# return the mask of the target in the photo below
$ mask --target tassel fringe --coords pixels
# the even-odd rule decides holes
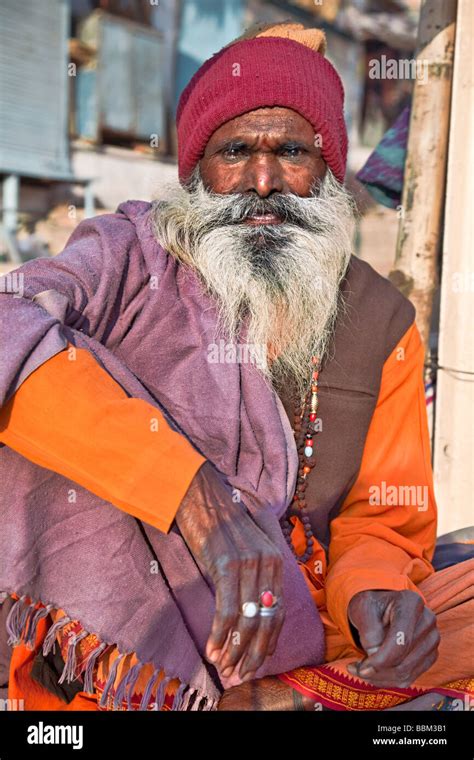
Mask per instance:
[[[38,624],[40,620],[46,617],[53,608],[53,604],[49,604],[45,607],[39,608],[29,618],[24,637],[24,642],[28,649],[33,650],[35,645]]]
[[[8,636],[8,644],[11,646],[17,646],[21,641],[22,630],[20,623],[24,607],[24,601],[27,597],[23,594],[13,605],[7,617],[6,624],[6,629]]]
[[[155,669],[152,675],[149,679],[146,686],[138,710],[142,711],[147,709],[151,696],[152,689],[155,682],[160,672],[160,669]]]
[[[127,671],[120,681],[115,690],[113,705],[114,709],[120,709],[125,698],[127,686],[133,678],[134,681],[137,681],[134,677],[136,673],[138,675],[141,668],[142,667],[140,663],[137,663]]]
[[[85,693],[92,694],[94,693],[93,676],[94,669],[97,659],[103,651],[107,648],[108,644],[102,643],[91,652],[86,661],[83,673],[84,685],[83,689]]]
[[[174,697],[172,709],[174,711],[180,711],[184,702],[184,698],[183,695],[188,686],[189,685],[185,683],[181,683]]]
[[[127,654],[120,654],[115,660],[111,669],[105,685],[103,693],[99,703],[99,707],[107,707],[107,700],[114,683],[119,665]]]
[[[64,616],[61,618],[52,625],[47,634],[43,643],[43,656],[47,656],[50,651],[55,652],[56,648],[56,637],[59,630],[70,622],[71,622],[71,618],[68,616]]]
[[[13,605],[5,622],[9,646],[16,646],[23,642],[30,649],[34,649],[38,624],[55,607],[52,603],[35,610],[37,602],[27,603],[28,595],[22,595]],[[130,653],[122,653],[116,658],[111,669],[99,703],[99,707],[106,707],[111,692],[113,692],[113,709],[120,709],[125,699],[129,710],[134,710],[132,702],[135,685],[145,664],[139,661],[128,670],[113,690],[119,666]],[[217,701],[193,688],[188,683],[180,683],[173,701],[172,711],[209,711],[217,709]],[[77,654],[75,646],[91,632],[83,630],[78,634],[71,633],[68,642],[66,661],[58,683],[71,682],[76,678]],[[102,642],[88,655],[82,670],[84,680],[83,691],[89,694],[94,694],[94,670],[98,657],[108,648],[113,645]],[[54,623],[48,631],[44,640],[42,650],[44,656],[55,650],[57,633],[73,619],[66,615]],[[157,667],[147,682],[138,710],[143,711],[148,709],[154,685],[162,669]],[[177,676],[165,676],[158,683],[155,700],[151,707],[155,711],[161,710],[164,704],[167,684]],[[0,592],[0,603],[10,596],[9,592]]]
[[[165,677],[159,682],[155,702],[153,709],[155,711],[159,711],[163,706],[165,701],[166,691],[166,687],[172,678],[169,677]]]
[[[83,631],[78,634],[71,634],[68,641],[67,655],[63,671],[58,681],[59,685],[65,681],[70,682],[76,679],[76,668],[77,662],[76,645],[89,634],[87,631]]]
[[[127,710],[134,710],[132,702],[134,690],[134,688],[139,677],[142,666],[142,663],[137,663],[135,667],[137,668],[136,673],[130,679],[128,690],[127,699]]]

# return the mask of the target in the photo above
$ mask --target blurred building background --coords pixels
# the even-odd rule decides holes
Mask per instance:
[[[3,180],[2,231],[0,238],[0,271],[7,271],[19,261],[34,255],[58,254],[83,214],[114,210],[121,201],[131,198],[150,199],[166,193],[166,186],[177,178],[175,112],[180,93],[202,62],[257,21],[266,23],[291,20],[322,27],[328,38],[328,56],[342,76],[346,93],[346,117],[350,140],[348,180],[363,213],[357,236],[358,254],[370,261],[382,274],[387,274],[393,262],[398,221],[396,211],[374,204],[362,186],[352,178],[383,134],[410,100],[412,81],[408,79],[370,79],[367,61],[386,54],[387,58],[411,57],[415,48],[420,0],[177,0],[0,0],[0,40],[5,54],[0,60],[0,105],[3,115],[0,131],[0,172]]]

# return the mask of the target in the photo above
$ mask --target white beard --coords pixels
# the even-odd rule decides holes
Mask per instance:
[[[275,194],[263,200],[254,194],[216,194],[206,190],[197,169],[187,188],[177,187],[170,200],[154,203],[153,216],[156,238],[171,255],[197,272],[205,288],[216,300],[221,325],[228,341],[237,342],[244,319],[248,327],[245,341],[250,355],[267,379],[276,384],[293,380],[300,395],[306,392],[311,369],[311,356],[316,355],[321,361],[328,350],[340,304],[339,287],[350,260],[354,223],[354,205],[350,196],[328,169],[317,193],[306,199],[293,194]],[[249,214],[277,213],[284,221],[277,225],[249,225],[243,221]]]

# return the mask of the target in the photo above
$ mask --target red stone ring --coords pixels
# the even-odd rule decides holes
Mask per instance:
[[[261,616],[271,616],[276,613],[278,604],[278,599],[270,590],[266,590],[261,593],[259,598],[260,604],[260,612],[259,610]]]

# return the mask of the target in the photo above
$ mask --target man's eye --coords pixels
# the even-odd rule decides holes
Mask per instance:
[[[283,148],[282,153],[285,157],[294,158],[298,157],[302,154],[303,150],[299,147],[287,147],[289,148]]]
[[[238,147],[228,147],[223,153],[224,157],[229,159],[238,158],[242,156],[243,152],[242,148]]]

